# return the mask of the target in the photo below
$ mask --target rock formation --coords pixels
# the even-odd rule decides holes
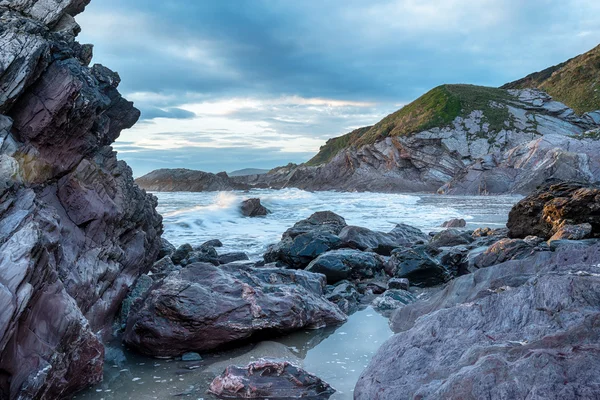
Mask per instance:
[[[129,289],[141,273],[148,271],[160,250],[161,217],[155,212],[156,200],[137,188],[128,165],[117,159],[110,146],[123,129],[132,127],[140,112],[118,94],[119,75],[100,65],[88,67],[92,54],[90,45],[80,45],[75,39],[80,29],[73,17],[84,9],[89,0],[0,0],[0,297],[4,306],[0,316],[0,398],[19,399],[63,398],[102,379],[104,349],[100,337],[111,331],[112,321]]]
[[[213,191],[220,191],[243,190],[249,189],[250,186],[236,181],[232,179],[224,172],[216,174],[180,168],[181,169],[162,169],[156,170],[136,179],[136,183],[141,187],[149,191],[175,192],[182,191],[196,192]],[[244,177],[240,179],[248,179]]]
[[[240,208],[243,216],[249,217],[266,216],[271,212],[267,208],[262,205],[259,198],[252,198],[243,201]]]

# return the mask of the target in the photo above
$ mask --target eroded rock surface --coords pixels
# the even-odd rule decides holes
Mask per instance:
[[[104,352],[100,336],[110,331],[114,317],[129,289],[141,274],[148,271],[160,251],[161,217],[155,212],[156,200],[135,186],[130,168],[117,158],[110,146],[123,129],[131,127],[139,118],[139,112],[117,92],[120,76],[101,65],[87,66],[91,58],[91,46],[81,45],[74,40],[80,29],[73,18],[90,1],[84,0],[24,0],[10,1],[2,0],[0,6],[0,296],[4,306],[0,319],[0,398],[15,399],[66,398],[76,391],[101,380]]]

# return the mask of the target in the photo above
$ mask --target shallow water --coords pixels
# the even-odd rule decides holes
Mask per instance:
[[[230,251],[246,251],[252,259],[259,259],[268,245],[277,242],[284,231],[298,221],[317,211],[330,210],[342,215],[349,224],[368,227],[375,230],[388,231],[401,222],[417,226],[426,232],[438,230],[441,223],[451,218],[465,218],[470,229],[487,226],[500,227],[505,224],[509,210],[519,197],[510,196],[480,197],[458,197],[452,196],[322,192],[312,193],[294,189],[280,191],[266,190],[213,193],[155,193],[159,200],[158,210],[164,217],[165,232],[164,237],[177,246],[184,243],[199,244],[210,239],[220,239],[224,244],[219,253]],[[104,383],[78,395],[78,399],[94,400],[131,399],[166,399],[170,398],[213,399],[206,391],[210,382],[230,364],[244,365],[261,357],[282,358],[295,362],[332,385],[337,391],[332,399],[352,399],[353,388],[360,374],[374,353],[391,334],[387,320],[369,307],[350,316],[345,324],[339,327],[316,330],[303,330],[266,342],[251,344],[229,351],[205,355],[201,362],[187,362],[147,358],[129,352],[118,343],[108,347]],[[244,218],[238,210],[242,200],[257,196],[272,212],[269,216],[257,218]]]

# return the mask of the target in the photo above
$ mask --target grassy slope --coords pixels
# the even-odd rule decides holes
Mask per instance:
[[[600,109],[600,46],[597,47],[564,63],[530,75],[520,80],[506,84],[502,88],[539,88],[544,90],[556,100],[564,103],[580,114]]]
[[[367,144],[371,144],[383,138],[391,136],[403,136],[437,127],[449,126],[457,116],[468,116],[473,110],[482,110],[484,114],[484,121],[490,124],[489,132],[497,132],[504,128],[504,122],[509,119],[509,114],[507,109],[492,106],[494,102],[504,104],[515,100],[506,90],[470,85],[443,85],[433,89],[413,102],[386,117],[374,126],[357,129],[350,133],[330,140],[321,148],[319,153],[306,164],[309,165],[318,165],[329,161],[341,150],[350,146],[360,147]]]

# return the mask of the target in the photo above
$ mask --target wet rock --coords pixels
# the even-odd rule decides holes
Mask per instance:
[[[126,344],[144,354],[156,356],[177,356],[189,351],[203,352],[215,349],[225,344],[249,338],[258,333],[275,335],[303,328],[314,328],[337,324],[345,320],[345,316],[335,305],[324,298],[325,276],[304,271],[236,266],[231,268],[226,265],[219,267],[209,264],[197,263],[188,266],[177,273],[172,274],[152,288],[141,307],[129,316],[124,338]]]
[[[161,279],[170,273],[178,270],[182,267],[175,265],[169,256],[165,256],[154,263],[150,271],[153,279]]]
[[[419,229],[415,227],[405,224],[401,223],[395,226],[388,234],[394,237],[396,242],[400,246],[411,246],[421,244],[426,244],[430,239]]]
[[[305,268],[309,263],[320,255],[329,251],[341,247],[342,243],[339,237],[326,231],[320,231],[312,231],[283,239],[280,243],[269,248],[264,257],[265,262],[280,262],[289,267],[298,269]]]
[[[362,295],[378,295],[384,293],[388,289],[386,281],[378,280],[366,280],[358,283],[357,287],[359,291]]]
[[[271,212],[267,208],[262,205],[259,198],[252,198],[243,201],[241,205],[241,209],[242,215],[247,217],[266,216]]]
[[[227,253],[219,255],[218,256],[218,262],[221,264],[226,264],[239,261],[248,261],[249,259],[248,255],[244,252],[235,252],[231,253]]]
[[[388,282],[388,289],[399,289],[408,291],[410,286],[410,283],[408,279],[404,278],[390,278]]]
[[[172,260],[174,264],[181,264],[189,255],[193,250],[192,246],[187,243],[180,246],[176,249],[176,251],[171,254],[171,260]]]
[[[301,234],[312,232],[326,232],[337,236],[346,225],[344,218],[330,211],[321,211],[313,214],[307,219],[297,222],[293,227],[288,229],[283,235],[282,239],[293,238]]]
[[[337,305],[344,313],[348,315],[354,312],[358,309],[361,297],[353,283],[344,280],[327,287],[327,292],[325,296],[329,301]]]
[[[435,235],[431,240],[430,245],[436,247],[447,247],[463,245],[467,245],[473,242],[474,240],[469,233],[456,229],[448,229],[440,232]]]
[[[142,300],[148,291],[154,283],[153,279],[147,275],[143,275],[138,278],[135,284],[130,290],[127,296],[123,301],[121,307],[120,315],[119,319],[121,323],[120,329],[124,329],[126,324],[127,318],[135,303]]]
[[[357,280],[372,278],[383,272],[383,260],[375,253],[363,252],[358,250],[344,249],[327,252],[321,255],[311,262],[306,268],[307,271],[324,274],[327,278],[328,283],[332,284],[342,280],[350,279]]]
[[[373,308],[387,316],[393,311],[413,302],[416,301],[416,297],[406,290],[400,289],[389,289],[375,299],[372,303]]]
[[[329,398],[336,391],[327,384],[317,377],[286,361],[271,361],[263,359],[252,363],[245,367],[228,366],[222,375],[214,379],[209,388],[209,392],[221,398],[266,399],[303,399],[324,400]]]
[[[596,370],[600,365],[600,278],[598,271],[600,260],[600,244],[582,248],[565,248],[556,252],[541,252],[522,260],[515,260],[480,270],[456,279],[428,300],[413,303],[394,312],[391,322],[396,334],[381,347],[362,374],[355,388],[354,397],[359,400],[377,398],[382,400],[403,398],[502,399],[564,399],[595,398],[600,395],[600,390],[595,380]]]
[[[162,259],[163,257],[168,256],[170,257],[176,250],[175,246],[165,239],[161,237],[161,245],[160,250],[158,255],[158,259]]]
[[[559,240],[579,240],[584,239],[590,236],[592,232],[592,225],[588,223],[582,223],[584,224],[572,225],[567,224],[560,227],[548,241]]]
[[[446,282],[450,279],[450,275],[446,270],[431,254],[435,254],[435,249],[425,245],[422,245],[411,248],[394,250],[385,267],[387,273],[391,276],[399,278],[406,278],[415,286],[422,287],[435,286]]]
[[[466,227],[466,221],[463,219],[458,218],[454,218],[444,222],[441,226],[445,228],[462,228]]]
[[[213,239],[203,243],[200,247],[211,247],[216,248],[223,247],[223,243],[218,239]]]
[[[344,247],[348,247],[364,251],[367,250],[383,255],[389,256],[393,249],[404,246],[410,246],[420,242],[426,241],[426,237],[419,229],[404,224],[396,226],[392,232],[388,233],[373,231],[366,228],[354,226],[347,226],[338,234],[343,243]]]
[[[453,276],[458,276],[463,275],[469,272],[469,264],[468,260],[470,251],[468,246],[460,245],[459,246],[447,247],[441,248],[437,258],[442,266],[443,265]]]
[[[485,268],[502,263],[506,261],[524,259],[532,255],[537,252],[544,251],[550,251],[550,248],[541,240],[528,240],[530,241],[519,239],[502,239],[489,247],[489,248],[474,258],[474,266],[477,268]]]
[[[547,184],[517,203],[510,211],[507,224],[510,238],[523,238],[530,235],[542,237],[548,241],[562,226],[569,225],[590,224],[592,228],[590,236],[595,237],[600,235],[600,188],[592,185],[574,182],[565,182],[556,184]]]

